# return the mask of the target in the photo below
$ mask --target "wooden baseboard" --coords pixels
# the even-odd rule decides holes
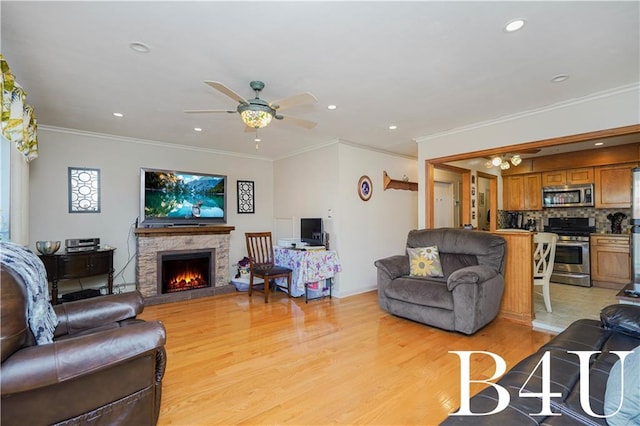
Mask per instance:
[[[623,289],[628,283],[619,283],[607,281],[604,281],[592,280],[592,286],[595,287],[612,289],[619,290]]]

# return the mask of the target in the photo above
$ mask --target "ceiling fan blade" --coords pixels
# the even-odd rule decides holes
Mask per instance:
[[[234,100],[242,104],[248,104],[248,102],[242,97],[230,89],[220,82],[204,80],[206,84],[217,90]]]
[[[269,104],[272,108],[276,109],[279,111],[296,106],[301,105],[313,103],[317,102],[316,98],[312,93],[307,92],[291,96],[280,100],[274,101]]]
[[[183,112],[188,113],[235,113],[238,111],[232,110],[217,110],[208,109],[204,110],[186,110]]]
[[[285,120],[293,123],[299,126],[303,127],[307,129],[313,129],[318,123],[308,120],[297,117],[281,114],[277,115],[282,116]]]

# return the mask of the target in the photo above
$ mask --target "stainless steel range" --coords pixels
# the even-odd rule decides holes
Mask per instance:
[[[556,250],[553,273],[550,281],[560,283],[587,287],[591,287],[590,272],[589,249],[589,240],[590,234],[595,232],[595,217],[565,217],[563,218],[545,218],[544,223],[544,231],[558,234],[558,240],[556,246]]]

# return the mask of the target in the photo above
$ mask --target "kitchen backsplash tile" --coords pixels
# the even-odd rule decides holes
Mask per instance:
[[[581,208],[563,208],[547,209],[540,211],[523,211],[523,223],[527,224],[528,219],[535,220],[537,231],[543,231],[543,224],[544,218],[551,217],[595,217],[596,227],[596,232],[601,233],[611,233],[611,222],[607,217],[609,214],[622,213],[627,216],[622,223],[622,233],[626,234],[630,232],[629,220],[631,213],[631,209],[627,208],[615,209],[598,209],[591,207],[583,207]],[[498,229],[507,227],[506,211],[498,210]]]

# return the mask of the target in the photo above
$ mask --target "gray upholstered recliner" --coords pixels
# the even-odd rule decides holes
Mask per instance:
[[[420,277],[410,276],[410,260],[407,254],[393,256],[375,261],[378,272],[378,295],[380,307],[384,310],[395,315],[440,328],[468,334],[472,334],[493,320],[498,314],[504,287],[505,241],[502,237],[487,232],[447,228],[437,229],[413,230],[408,233],[407,247],[412,248],[437,246],[444,277]]]

